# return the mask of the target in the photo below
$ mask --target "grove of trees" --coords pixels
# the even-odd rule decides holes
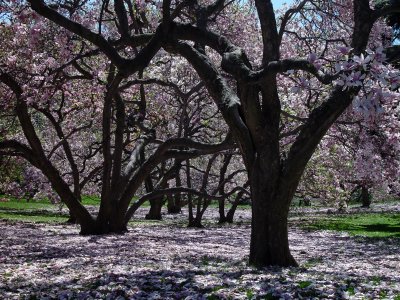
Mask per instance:
[[[315,197],[339,199],[358,189],[367,198],[370,189],[375,188],[394,194],[400,193],[400,112],[399,97],[400,75],[396,62],[398,48],[391,45],[397,30],[387,19],[400,12],[400,1],[338,0],[296,0],[290,8],[275,11],[270,0],[231,1],[223,0],[142,1],[120,0],[8,0],[0,2],[0,158],[2,166],[29,164],[24,181],[26,186],[42,176],[47,183],[27,190],[38,189],[64,203],[81,228],[81,234],[123,233],[136,210],[146,201],[150,201],[149,219],[161,219],[161,208],[166,198],[170,213],[178,213],[183,203],[188,205],[190,226],[201,226],[201,217],[212,199],[219,200],[220,223],[232,220],[234,209],[241,200],[251,198],[252,216],[250,264],[260,267],[268,265],[292,266],[297,264],[289,250],[287,219],[290,205],[296,193]],[[99,195],[102,202],[95,216],[81,203],[82,195]],[[8,178],[19,171],[8,168],[0,170]],[[25,187],[4,184],[0,190]],[[230,199],[233,210],[226,212],[225,206]]]

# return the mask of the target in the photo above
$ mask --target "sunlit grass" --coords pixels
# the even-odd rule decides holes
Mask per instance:
[[[7,209],[27,210],[36,209],[43,209],[51,207],[56,207],[50,201],[46,199],[38,200],[32,200],[28,201],[24,199],[17,199],[9,197],[5,197],[9,200],[4,202],[2,200],[0,203],[0,210]]]
[[[1,197],[5,198],[9,201],[0,201],[0,219],[29,222],[46,223],[61,223],[67,221],[68,215],[60,210],[60,205],[51,203],[48,199],[32,200],[28,201],[25,199],[18,199],[6,196]]]
[[[6,213],[0,212],[0,219],[14,221],[28,222],[43,223],[63,223],[67,221],[69,217],[63,216],[56,216],[36,215],[32,215],[28,216],[20,214],[16,214]]]
[[[400,214],[380,213],[372,213],[370,214],[362,214],[341,216],[321,219],[315,219],[312,223],[305,225],[306,228],[316,230],[324,230],[345,231],[352,235],[356,235],[369,237],[380,238],[393,237],[400,238]]]
[[[59,213],[55,213],[51,211],[42,210],[34,211],[14,211],[12,210],[4,211],[0,209],[0,219],[10,220],[15,221],[32,222],[39,223],[62,223],[67,221],[68,217],[67,215]]]

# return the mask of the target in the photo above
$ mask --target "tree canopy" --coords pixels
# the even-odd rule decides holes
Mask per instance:
[[[0,84],[2,116],[0,155],[23,157],[46,177],[53,191],[68,207],[81,226],[81,234],[101,234],[109,232],[124,232],[133,213],[144,202],[164,195],[189,194],[205,201],[210,198],[223,199],[237,193],[249,193],[252,204],[252,223],[250,263],[256,266],[275,265],[286,266],[297,265],[289,250],[287,220],[289,207],[310,161],[319,153],[328,159],[330,151],[350,156],[347,149],[352,149],[359,181],[366,185],[399,175],[385,160],[397,161],[399,148],[399,71],[386,59],[393,35],[384,18],[400,12],[400,3],[390,0],[371,7],[370,0],[338,1],[310,0],[296,1],[288,11],[275,11],[270,0],[238,1],[95,1],[21,1],[3,1],[1,7]],[[241,173],[241,178],[226,191],[225,171],[219,174],[218,184],[210,185],[211,170],[218,161],[224,170],[231,163],[227,157],[238,149],[243,166],[231,166],[231,174]],[[94,215],[79,201],[87,190],[101,195],[100,210]],[[334,143],[339,143],[341,132],[351,131],[347,140],[351,145],[336,151],[324,137],[335,136]],[[378,168],[371,174],[371,165],[385,168],[386,178],[377,176]],[[340,188],[346,183],[337,181]]]

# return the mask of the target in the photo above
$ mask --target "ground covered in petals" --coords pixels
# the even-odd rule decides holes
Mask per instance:
[[[239,211],[239,224],[219,226],[209,225],[200,229],[186,228],[182,219],[184,215],[166,218],[168,222],[134,222],[126,235],[79,236],[77,226],[24,223],[13,221],[0,221],[0,299],[310,299],[314,298],[333,299],[400,299],[400,238],[376,239],[350,236],[345,233],[330,231],[308,231],[293,225],[290,231],[290,241],[293,254],[301,266],[297,268],[269,268],[258,270],[247,266],[250,228],[246,211]]]

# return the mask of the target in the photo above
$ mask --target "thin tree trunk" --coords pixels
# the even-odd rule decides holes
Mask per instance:
[[[171,195],[167,196],[167,209],[169,214],[177,214],[181,212],[181,196],[179,193],[176,195]]]
[[[227,222],[227,216],[225,214],[225,200],[226,199],[223,198],[219,199],[218,204],[219,215],[219,219],[218,223],[221,224]]]
[[[182,197],[180,193],[176,193],[178,194],[169,197],[168,200],[168,207],[167,205],[168,213],[170,214],[174,214],[181,213],[182,203]],[[177,174],[175,178],[176,186],[176,187],[180,187],[182,185],[180,175],[178,171]]]
[[[361,188],[361,192],[360,199],[361,197],[362,207],[365,208],[369,208],[371,204],[371,198],[367,187],[363,185]]]

